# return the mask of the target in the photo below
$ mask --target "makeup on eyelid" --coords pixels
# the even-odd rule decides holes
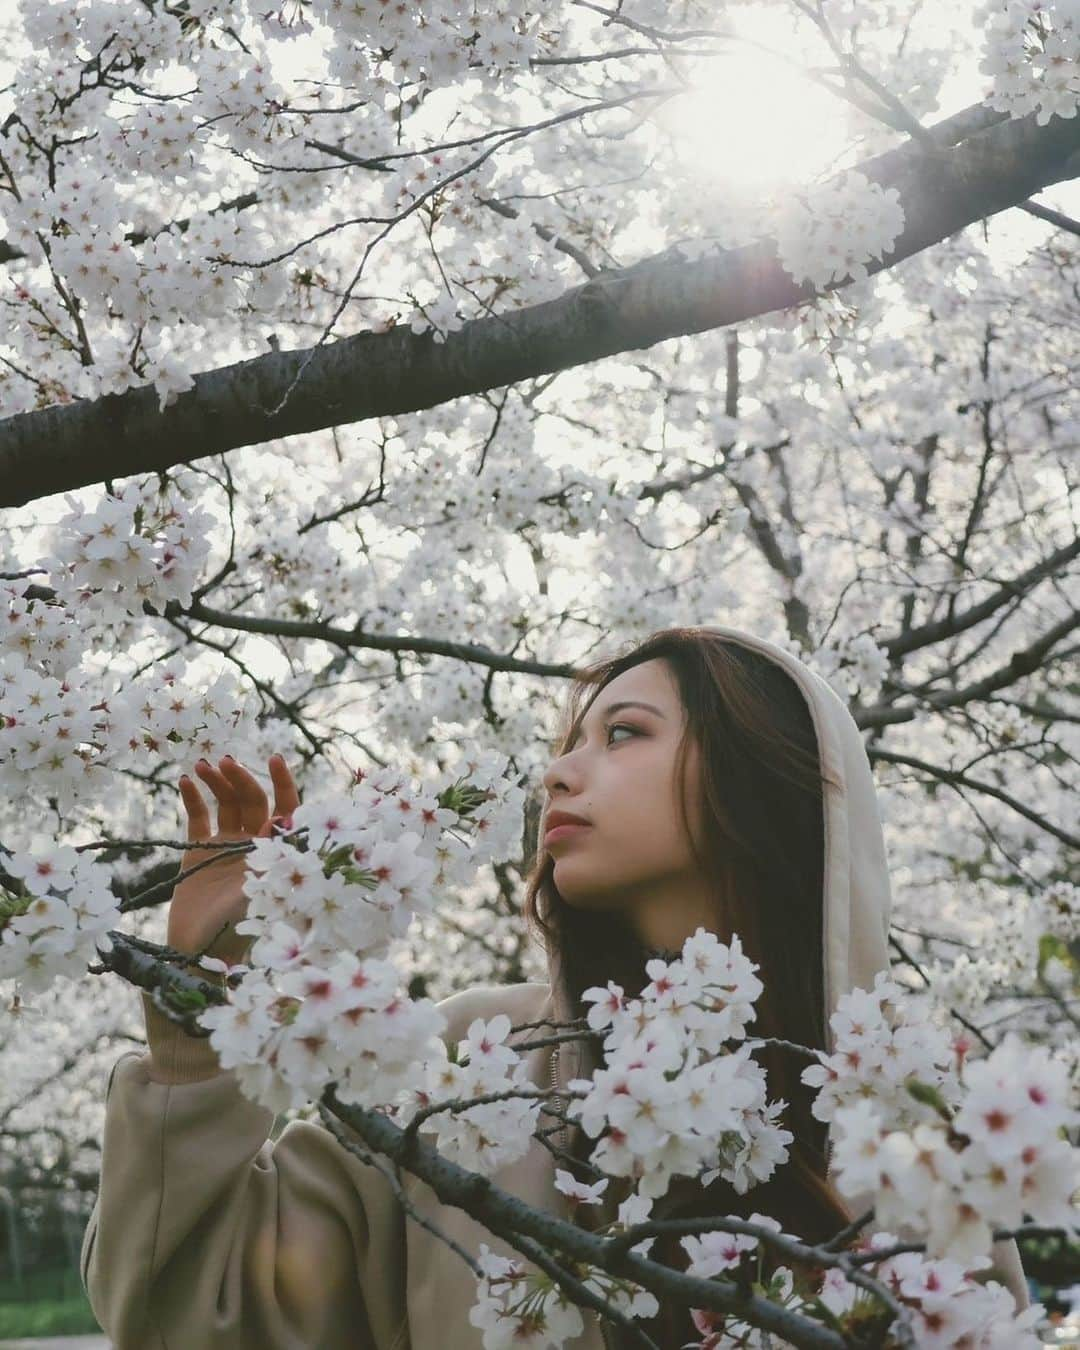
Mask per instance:
[[[652,704],[638,700],[620,700],[609,705],[604,711],[603,715],[605,719],[626,708],[637,707],[644,709],[666,720],[666,714],[659,708]],[[637,733],[641,730],[631,724],[619,723],[610,723],[604,722],[605,730],[609,731],[614,725],[628,726]],[[581,731],[580,726],[575,740],[568,748],[567,753],[575,749],[581,738]]]

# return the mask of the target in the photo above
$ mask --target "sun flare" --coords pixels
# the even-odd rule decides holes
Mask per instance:
[[[738,47],[701,63],[695,73],[693,87],[668,103],[656,119],[671,138],[672,148],[687,172],[711,185],[725,185],[741,198],[760,198],[786,186],[810,180],[841,157],[848,140],[847,119],[838,98],[798,71],[797,66],[754,47]]]

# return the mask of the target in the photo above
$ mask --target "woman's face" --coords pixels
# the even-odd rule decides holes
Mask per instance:
[[[582,720],[574,746],[550,764],[542,779],[548,795],[540,827],[540,845],[554,857],[554,882],[562,898],[573,906],[624,911],[648,945],[677,947],[701,923],[712,927],[707,885],[693,857],[680,817],[675,760],[686,718],[673,672],[663,659],[654,659],[622,672],[597,694]],[[589,826],[545,841],[548,817],[552,811],[565,811],[587,819]],[[691,743],[688,753],[689,808],[694,829],[700,828],[696,787],[699,761],[697,745]]]

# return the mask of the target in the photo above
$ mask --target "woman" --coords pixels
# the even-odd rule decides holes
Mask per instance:
[[[550,982],[474,987],[443,1001],[449,1044],[463,1037],[471,1020],[506,1012],[514,1023],[579,1017],[583,989],[613,979],[629,993],[643,986],[648,955],[677,948],[701,924],[726,940],[737,931],[765,986],[753,1031],[830,1049],[827,1017],[841,995],[888,967],[889,883],[873,781],[860,733],[842,701],[825,681],[780,647],[731,627],[664,629],[626,654],[584,671],[572,690],[556,757],[545,773],[539,849],[526,886],[526,913],[546,944]],[[84,1238],[82,1272],[95,1314],[119,1350],[306,1347],[382,1350],[480,1350],[481,1333],[468,1322],[476,1284],[439,1232],[475,1254],[482,1240],[503,1256],[512,1250],[404,1172],[401,1195],[379,1167],[362,1163],[320,1126],[295,1120],[271,1143],[272,1114],[244,1098],[206,1040],[188,1038],[143,998],[149,1053],[122,1056],[110,1075],[99,1195]],[[681,1181],[659,1203],[664,1214],[763,1212],[810,1239],[832,1236],[859,1206],[846,1207],[828,1181],[825,1128],[809,1114],[810,1092],[797,1081],[803,1061],[763,1050],[772,1098],[788,1100],[793,1161],[742,1198],[718,1181],[707,1192]],[[221,932],[213,950],[234,960],[246,945],[232,927],[243,915],[242,866],[199,873],[176,888],[169,915],[169,942],[197,951]],[[257,781],[240,765],[198,767],[218,806],[218,833],[194,782],[181,783],[192,841],[269,834],[269,804]],[[569,1219],[566,1199],[552,1184],[560,1158],[535,1139],[527,1155],[492,1179],[530,1203]],[[558,1054],[543,1048],[525,1053],[532,1081],[561,1089],[598,1062],[583,1042],[566,1042]],[[1006,1280],[1020,1308],[1029,1302],[1014,1242],[996,1243],[994,1276]],[[646,1329],[667,1350],[689,1339],[685,1312],[666,1307]],[[290,813],[300,801],[286,767],[271,760],[276,814]],[[590,1313],[571,1350],[601,1350],[619,1341]],[[583,1163],[593,1143],[573,1124],[554,1143]],[[580,817],[580,827],[546,835],[555,811]],[[598,1216],[577,1218],[592,1228],[614,1215],[614,1193]],[[653,1253],[685,1267],[676,1242]]]

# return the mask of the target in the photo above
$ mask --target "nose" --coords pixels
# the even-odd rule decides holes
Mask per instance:
[[[574,794],[580,787],[581,778],[571,751],[555,758],[549,765],[542,776],[542,782],[549,796],[548,807],[554,805],[552,799],[560,789],[567,794]]]

